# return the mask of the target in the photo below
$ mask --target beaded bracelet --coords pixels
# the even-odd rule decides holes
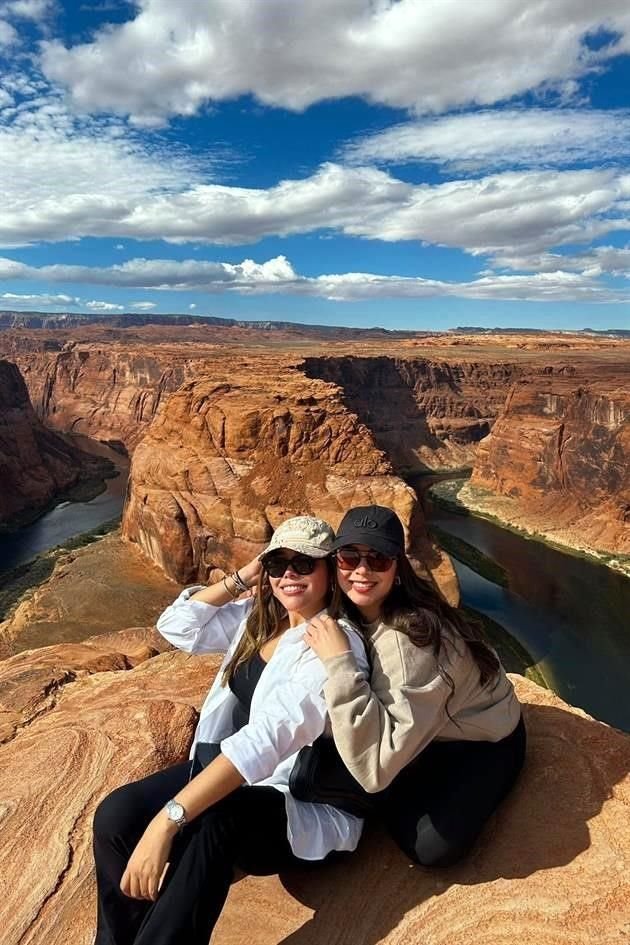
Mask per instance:
[[[227,576],[223,576],[222,582],[226,591],[232,599],[236,599],[239,596],[240,592],[236,587],[232,590],[228,587],[226,580]]]
[[[248,585],[244,582],[239,573],[237,569],[236,571],[230,574],[230,578],[231,578],[236,588],[238,588],[240,592],[245,593],[250,589]]]

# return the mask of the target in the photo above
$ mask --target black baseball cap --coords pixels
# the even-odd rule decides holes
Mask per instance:
[[[353,544],[364,544],[386,555],[394,557],[404,552],[405,544],[404,528],[399,518],[392,509],[376,505],[357,507],[349,510],[342,520],[338,529],[336,538],[332,545],[332,551]]]

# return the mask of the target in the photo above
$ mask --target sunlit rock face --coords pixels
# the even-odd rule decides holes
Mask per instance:
[[[500,517],[533,528],[574,547],[630,555],[630,376],[629,371],[627,376],[593,379],[582,377],[549,380],[543,376],[516,384],[489,436],[479,444],[471,485],[462,494],[466,503],[490,511],[494,508]]]
[[[58,435],[44,427],[33,410],[25,384],[17,366],[9,361],[0,361],[0,524],[13,525],[33,519],[57,497],[86,478],[94,478],[109,468],[109,463],[89,457]]]
[[[244,359],[230,372],[200,378],[186,384],[172,396],[135,450],[131,470],[129,494],[123,522],[123,533],[177,581],[205,580],[212,568],[246,560],[263,549],[275,527],[287,517],[307,512],[322,517],[336,527],[347,507],[375,503],[394,507],[413,536],[424,537],[423,521],[413,491],[395,475],[387,456],[377,448],[369,430],[345,407],[335,386],[310,379],[281,359],[267,361],[263,372],[258,361]]]
[[[422,940],[442,945],[487,945],[488,941],[523,942],[534,933],[537,945],[556,945],[560,942],[626,943],[630,892],[630,780],[630,738],[572,709],[551,693],[516,675],[513,679],[524,710],[529,739],[526,767],[514,791],[487,825],[472,855],[459,865],[439,872],[414,868],[383,833],[371,827],[357,853],[324,868],[285,872],[281,877],[246,877],[233,885],[212,945],[279,945],[292,941],[313,945],[415,945]],[[135,630],[24,653],[0,663],[0,925],[3,945],[91,945],[94,937],[96,906],[91,840],[92,815],[99,801],[115,787],[186,759],[202,700],[217,669],[219,657],[193,657],[167,650],[151,630]]]

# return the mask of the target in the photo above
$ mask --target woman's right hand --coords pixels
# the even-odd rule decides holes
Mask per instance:
[[[261,563],[258,557],[256,557],[245,565],[237,569],[239,575],[243,582],[251,588],[256,584],[262,567]]]

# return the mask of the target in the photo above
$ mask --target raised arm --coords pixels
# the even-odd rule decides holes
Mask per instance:
[[[190,653],[206,653],[223,652],[228,649],[243,619],[247,616],[252,604],[251,599],[233,600],[238,589],[231,578],[227,578],[207,587],[200,585],[185,589],[173,603],[159,617],[156,626],[161,635],[176,647]],[[260,563],[257,558],[238,570],[239,578],[249,587],[255,585],[260,568]]]

